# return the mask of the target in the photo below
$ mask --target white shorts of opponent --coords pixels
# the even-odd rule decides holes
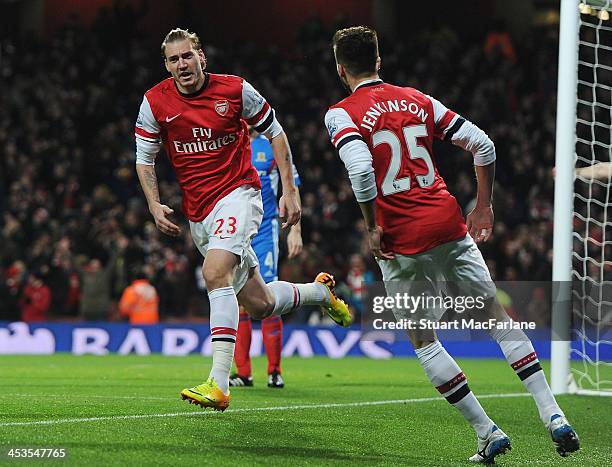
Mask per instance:
[[[213,249],[222,249],[236,254],[239,258],[239,264],[235,272],[233,286],[237,295],[248,279],[250,270],[259,264],[255,253],[251,246],[251,240],[257,233],[263,217],[263,205],[260,191],[248,185],[244,185],[237,188],[216,203],[214,208],[205,219],[199,222],[190,222],[190,229],[193,240],[200,253],[205,257],[208,250]]]
[[[382,273],[387,295],[406,294],[417,297],[421,295],[428,296],[481,296],[485,301],[496,296],[496,288],[483,257],[469,233],[464,238],[443,244],[421,253],[410,255],[396,255],[394,260],[377,260]],[[438,321],[447,309],[436,305],[440,304],[432,299],[431,305],[419,310],[395,309],[394,314],[397,319],[425,319]]]

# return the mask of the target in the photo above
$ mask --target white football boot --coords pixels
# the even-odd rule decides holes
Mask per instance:
[[[478,438],[478,452],[469,458],[469,461],[479,463],[490,464],[494,464],[496,456],[506,453],[507,450],[511,450],[511,443],[509,437],[500,429],[494,424],[489,434],[486,439]]]

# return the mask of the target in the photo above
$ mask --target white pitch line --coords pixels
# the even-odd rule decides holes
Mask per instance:
[[[85,400],[90,398],[96,399],[119,400],[119,399],[134,400],[161,400],[165,401],[176,400],[176,397],[163,397],[145,396],[141,397],[137,396],[103,395],[96,395],[72,393],[64,395],[54,394],[39,394],[17,393],[10,393],[6,394],[0,394],[0,398],[24,397],[31,398],[36,398],[40,400],[51,399],[55,400],[57,399],[66,400],[66,398],[76,398]]]
[[[253,408],[229,409],[225,414],[238,413],[311,409],[319,409],[353,407],[374,406],[396,404],[411,404],[444,400],[440,397],[428,397],[422,398],[389,400],[346,403],[310,404],[302,405],[259,407]],[[199,412],[181,412],[157,414],[146,414],[113,416],[72,418],[48,420],[17,422],[8,422],[0,423],[0,427],[28,426],[41,425],[48,425],[104,421],[125,420],[153,418],[188,416],[197,416],[218,414],[218,412],[210,411],[203,411]],[[530,396],[530,393],[508,393],[506,394],[487,394],[478,396],[479,399],[509,398]]]

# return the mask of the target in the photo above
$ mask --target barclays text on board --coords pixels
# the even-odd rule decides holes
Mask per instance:
[[[110,353],[143,355],[160,354],[171,356],[199,355],[211,356],[210,330],[208,324],[164,324],[134,327],[123,323],[89,322],[77,323],[46,323],[0,322],[0,355],[51,354],[59,352],[80,355],[105,355]],[[284,326],[283,339],[283,356],[296,356],[306,358],[316,356],[326,356],[332,358],[341,358],[347,356],[361,356],[375,359],[414,356],[412,348],[403,332],[390,330],[384,331],[363,331],[357,327],[348,329],[338,327],[293,325]],[[450,339],[444,342],[446,347],[460,357],[474,357],[497,358],[503,357],[495,341],[479,338],[470,342]],[[265,353],[260,329],[254,329],[250,354],[255,357]],[[550,354],[550,342],[546,340],[533,341],[540,358],[548,358]]]

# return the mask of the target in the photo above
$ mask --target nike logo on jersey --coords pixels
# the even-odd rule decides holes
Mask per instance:
[[[182,113],[180,113],[172,117],[167,116],[165,119],[166,122],[168,123],[174,120],[179,117]]]

